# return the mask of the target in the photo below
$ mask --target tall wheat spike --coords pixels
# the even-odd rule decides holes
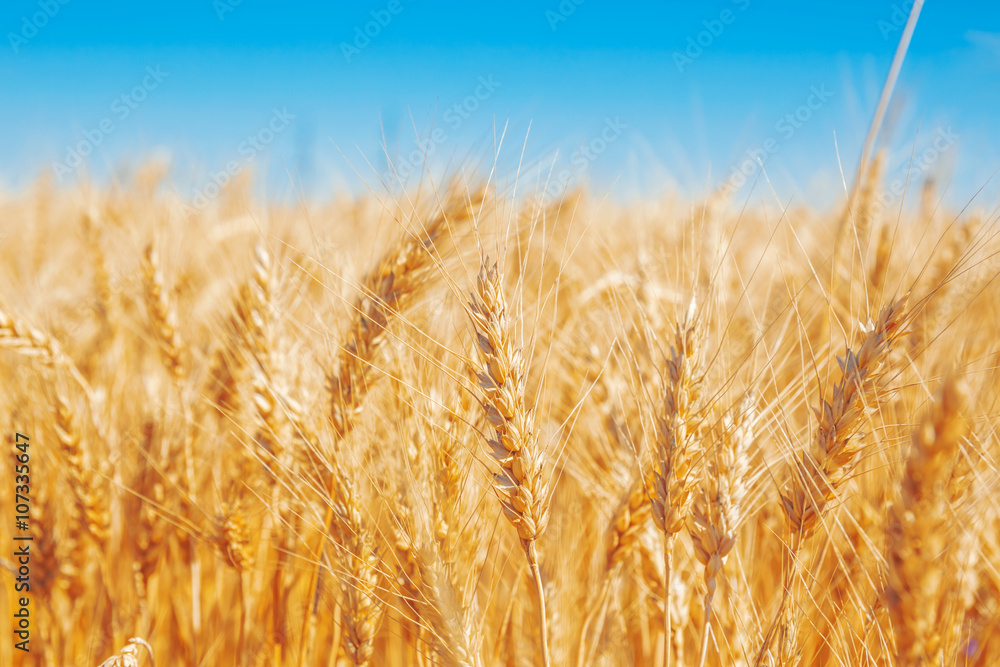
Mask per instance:
[[[748,397],[738,405],[732,415],[727,416],[716,437],[715,450],[709,453],[709,463],[688,519],[688,527],[697,560],[703,565],[706,590],[704,601],[705,618],[699,667],[706,662],[712,602],[723,566],[736,541],[736,533],[745,511],[744,501],[747,493],[749,466],[749,447],[754,437],[753,430],[755,415],[752,399]]]
[[[488,258],[482,264],[469,305],[469,315],[474,325],[480,356],[476,377],[483,395],[482,403],[486,416],[494,431],[488,442],[490,454],[501,470],[493,476],[493,484],[505,516],[516,530],[533,576],[539,603],[539,627],[543,664],[549,665],[548,636],[544,589],[542,582],[536,541],[546,529],[549,517],[548,488],[543,476],[544,453],[539,446],[534,424],[534,414],[525,401],[526,363],[521,351],[514,343],[502,282],[503,276],[496,263],[490,264]]]
[[[906,297],[890,301],[881,311],[876,322],[871,323],[857,352],[848,349],[844,357],[837,360],[842,374],[842,380],[835,385],[830,401],[823,401],[817,415],[819,421],[811,447],[798,453],[790,484],[782,494],[782,506],[788,520],[791,534],[796,540],[808,537],[816,528],[828,504],[835,498],[837,490],[849,477],[860,452],[858,433],[864,417],[876,410],[887,388],[888,357],[898,339],[905,334],[905,315]]]
[[[893,505],[887,537],[888,583],[885,594],[896,642],[896,664],[903,667],[951,662],[953,658],[945,654],[948,626],[942,624],[942,599],[947,586],[958,586],[958,579],[945,567],[949,562],[946,556],[954,547],[948,537],[948,527],[951,520],[949,486],[961,455],[961,444],[966,428],[962,415],[967,389],[953,376],[947,379],[936,394],[934,402],[927,414],[913,430],[899,501]]]
[[[675,536],[683,529],[690,509],[695,479],[692,468],[697,454],[698,426],[697,415],[701,381],[701,347],[697,303],[693,298],[684,318],[676,324],[669,356],[666,363],[663,394],[657,419],[652,486],[655,492],[651,499],[656,524],[664,534],[664,551],[666,567],[664,590],[669,590]],[[672,637],[669,600],[664,598],[664,638]],[[663,661],[666,666],[670,663],[669,639],[664,640]]]

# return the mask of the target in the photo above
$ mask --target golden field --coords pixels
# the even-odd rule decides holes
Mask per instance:
[[[30,653],[15,649],[17,618],[0,644],[0,665],[159,665],[1000,665],[1000,343],[1000,240],[996,209],[949,209],[930,182],[909,184],[911,204],[881,211],[874,203],[881,185],[877,159],[850,204],[822,210],[713,195],[700,202],[675,197],[624,206],[579,190],[553,201],[523,195],[525,185],[457,177],[399,194],[287,205],[255,200],[246,181],[230,187],[204,211],[186,210],[151,164],[110,187],[56,190],[43,178],[26,192],[0,200],[0,334],[2,462],[0,551],[5,619],[18,605],[14,511],[16,466],[30,464]],[[16,433],[29,437],[31,447],[16,450]]]

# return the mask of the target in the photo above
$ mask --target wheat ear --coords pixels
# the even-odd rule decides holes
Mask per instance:
[[[961,412],[967,391],[959,381],[949,377],[938,391],[934,403],[920,424],[913,430],[900,499],[892,508],[887,536],[888,584],[884,594],[896,641],[896,665],[901,667],[941,664],[944,659],[942,628],[938,616],[950,577],[945,556],[952,546],[948,536],[948,527],[951,516],[949,487],[955,463],[962,455],[960,450],[965,427]]]
[[[438,215],[416,233],[411,233],[382,256],[377,266],[362,280],[361,293],[353,304],[354,317],[332,371],[325,378],[330,400],[330,416],[338,441],[352,430],[363,401],[374,379],[369,372],[375,360],[375,355],[386,339],[388,323],[408,308],[431,277],[431,272],[439,258],[438,245],[452,223],[471,219],[475,206],[485,196],[481,193],[468,201],[455,198],[446,204]],[[326,543],[321,541],[317,549],[320,556],[314,569],[310,586],[314,599],[320,583],[320,567]],[[311,646],[303,641],[299,662],[307,661]],[[306,629],[313,623],[316,611],[310,611],[305,621]],[[326,513],[325,524],[329,525],[333,518],[331,506]]]
[[[164,362],[173,380],[180,383],[184,375],[184,368],[181,356],[182,344],[177,329],[177,317],[166,292],[157,250],[153,244],[148,244],[144,253],[143,269],[146,304]]]
[[[333,371],[327,377],[327,387],[331,400],[331,417],[338,436],[342,437],[352,429],[355,417],[369,388],[369,373],[379,349],[385,341],[389,322],[409,306],[433,274],[433,269],[438,258],[438,244],[452,223],[469,219],[476,203],[472,202],[450,202],[440,214],[415,234],[410,234],[383,256],[374,270],[367,274],[361,283],[361,293],[353,304],[353,320]]]
[[[70,490],[86,530],[102,552],[106,545],[110,527],[110,511],[107,505],[107,497],[97,486],[94,473],[85,465],[83,448],[75,414],[65,398],[57,392],[55,398],[55,431],[66,466]]]
[[[139,667],[139,649],[144,648],[149,655],[152,666],[155,667],[156,663],[152,648],[144,639],[136,637],[129,639],[125,647],[120,650],[118,654],[109,658],[100,664],[98,667]]]
[[[145,249],[142,265],[146,304],[162,358],[179,395],[185,420],[185,428],[189,429],[192,421],[189,404],[184,398],[185,369],[182,359],[183,346],[178,330],[176,310],[167,293],[156,247],[152,242]],[[201,565],[193,543],[187,540],[187,557],[190,565],[192,645],[196,648],[201,622],[200,596],[201,578]],[[190,431],[183,435],[182,445],[184,472],[187,493],[193,506],[197,504],[197,488],[192,435]]]
[[[98,416],[98,412],[94,407],[96,403],[94,390],[70,357],[63,351],[56,340],[50,336],[9,315],[0,308],[0,349],[10,349],[17,353],[30,358],[38,359],[44,365],[50,368],[64,368],[87,396],[89,417],[101,440],[107,441],[107,429]]]
[[[848,349],[843,359],[837,358],[843,377],[834,388],[831,401],[823,401],[818,413],[819,423],[811,447],[798,455],[790,485],[782,494],[781,501],[792,535],[799,539],[809,536],[815,529],[828,504],[835,498],[837,490],[848,479],[860,452],[860,442],[857,435],[865,415],[877,409],[885,385],[888,357],[898,339],[905,333],[904,322],[906,296],[891,302],[882,309],[877,320],[866,328],[866,335],[857,352]]]
[[[606,570],[610,572],[618,568],[632,550],[641,535],[643,528],[652,516],[652,506],[650,502],[651,490],[645,486],[640,479],[630,487],[621,501],[611,521],[606,556]]]
[[[817,413],[819,422],[811,447],[800,452],[796,457],[790,482],[780,496],[789,531],[789,554],[784,570],[781,602],[764,638],[755,660],[755,666],[763,663],[777,634],[789,639],[789,628],[784,619],[798,564],[798,553],[803,541],[814,532],[828,505],[836,496],[838,489],[848,480],[860,453],[859,432],[864,416],[877,409],[886,383],[889,356],[899,338],[905,334],[907,295],[883,306],[876,321],[863,328],[865,336],[857,352],[847,348],[845,357],[837,360],[842,374],[841,381],[835,385],[831,401],[823,401]]]
[[[480,667],[481,661],[470,631],[465,612],[447,573],[448,564],[436,556],[433,549],[425,548],[418,551],[418,563],[425,614],[433,630],[433,642],[436,653],[447,667]]]
[[[214,540],[215,546],[239,576],[238,592],[239,614],[239,625],[237,641],[238,655],[243,656],[247,622],[244,579],[244,574],[253,567],[253,558],[250,547],[251,537],[245,516],[238,503],[224,503],[216,517]]]
[[[696,417],[701,381],[700,331],[696,301],[692,299],[685,317],[676,324],[673,343],[666,364],[664,391],[657,420],[657,427],[654,454],[652,509],[657,525],[664,534],[665,578],[664,591],[670,590],[673,543],[676,535],[684,526],[691,503],[694,478],[692,471],[697,426]],[[669,600],[664,598],[664,665],[670,665],[671,618]]]
[[[245,332],[246,342],[253,360],[251,383],[254,407],[259,423],[255,440],[277,461],[283,452],[277,411],[279,402],[272,388],[272,348],[274,343],[272,329],[272,299],[274,290],[272,260],[264,245],[258,242],[254,247],[252,278],[241,291],[241,306],[238,310]],[[278,473],[278,465],[273,472]]]
[[[688,527],[697,560],[703,565],[706,590],[704,601],[705,616],[699,665],[703,667],[706,659],[713,598],[721,571],[726,559],[736,542],[736,532],[745,509],[743,505],[747,490],[747,477],[749,469],[749,446],[752,441],[755,416],[752,399],[747,398],[738,405],[734,415],[726,418],[716,438],[715,449],[688,519]]]
[[[334,538],[339,546],[339,559],[342,569],[340,580],[345,612],[342,617],[344,628],[342,638],[344,650],[357,667],[368,665],[374,653],[374,641],[382,620],[384,609],[378,597],[380,574],[378,568],[380,561],[371,532],[364,519],[356,491],[351,481],[339,469],[334,472],[337,495],[332,499],[333,513],[332,525]]]
[[[493,485],[506,518],[515,527],[534,579],[539,602],[539,628],[544,664],[549,666],[548,634],[543,585],[541,579],[536,541],[545,530],[549,517],[548,490],[542,476],[543,454],[538,444],[533,412],[525,403],[526,364],[521,351],[513,342],[502,283],[502,275],[496,263],[490,265],[488,258],[482,264],[468,310],[475,332],[480,354],[476,375],[483,397],[482,403],[487,418],[494,430],[492,438],[488,439],[490,455],[500,468],[494,476]]]
[[[63,360],[64,356],[57,342],[49,336],[38,330],[30,327],[6,314],[3,310],[0,310],[0,348],[11,349],[23,355],[40,359],[44,365],[51,367]]]

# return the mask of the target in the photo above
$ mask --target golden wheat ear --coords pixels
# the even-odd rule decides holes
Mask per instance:
[[[154,244],[150,243],[144,251],[143,259],[144,295],[153,331],[165,365],[174,381],[179,383],[183,380],[185,373],[184,365],[181,357],[183,348],[177,328],[177,315],[166,290],[158,253]]]
[[[44,333],[17,320],[0,310],[0,348],[11,349],[26,356],[39,358],[43,364],[50,367],[55,365],[62,357],[61,349],[56,341]]]
[[[549,665],[547,620],[536,540],[545,532],[549,517],[549,493],[543,470],[545,459],[535,428],[533,410],[527,406],[525,395],[527,366],[520,349],[514,344],[503,285],[503,276],[497,263],[490,264],[487,258],[481,266],[468,308],[478,344],[480,362],[476,369],[476,377],[482,393],[482,404],[487,418],[494,430],[488,442],[490,455],[499,468],[493,479],[493,487],[500,501],[504,515],[516,530],[533,576],[539,603],[539,626],[543,663]]]
[[[380,373],[371,373],[376,367],[377,354],[388,338],[390,324],[404,315],[436,276],[434,269],[441,260],[440,246],[448,234],[453,234],[455,225],[469,222],[482,195],[468,201],[453,197],[445,203],[440,213],[417,229],[410,231],[383,255],[375,267],[362,280],[358,297],[351,305],[351,321],[343,344],[326,379],[330,402],[330,416],[337,433],[341,438],[351,431],[365,397]]]
[[[909,316],[906,307],[908,295],[890,301],[881,309],[877,320],[861,326],[864,336],[856,351],[848,347],[844,357],[837,359],[842,378],[834,387],[829,401],[823,400],[816,413],[819,421],[810,447],[796,454],[787,486],[779,493],[788,531],[789,557],[783,561],[783,583],[781,602],[757,653],[755,664],[759,665],[771,655],[773,641],[780,639],[780,657],[785,658],[797,649],[797,618],[789,603],[798,570],[800,549],[821,524],[832,502],[849,479],[862,452],[862,441],[858,434],[864,419],[877,410],[887,396],[891,354],[905,334]]]
[[[705,617],[699,666],[706,663],[713,597],[726,560],[736,543],[737,531],[746,511],[745,501],[749,471],[749,447],[754,438],[755,411],[752,398],[748,397],[738,405],[716,430],[713,450],[708,453],[708,465],[702,476],[701,484],[688,519],[688,528],[697,561],[704,567],[703,575],[706,587],[704,602]]]
[[[949,537],[952,509],[950,489],[961,455],[961,445],[967,426],[962,414],[969,389],[952,375],[941,385],[927,414],[913,430],[898,502],[892,506],[887,531],[887,584],[884,595],[896,641],[896,664],[902,667],[936,664],[949,660],[957,638],[950,636],[954,624],[942,624],[941,614],[945,613],[948,598],[961,588],[954,571],[949,570],[948,554],[954,550],[956,542]]]
[[[856,352],[848,349],[843,359],[838,359],[842,380],[834,387],[831,400],[822,402],[818,412],[819,422],[811,447],[798,454],[791,482],[780,498],[788,521],[791,535],[800,540],[812,535],[830,503],[836,497],[837,491],[847,480],[861,452],[858,431],[865,416],[876,410],[884,398],[889,368],[889,356],[899,339],[906,334],[906,296],[889,302],[881,311],[876,322],[872,323]]]
[[[653,450],[652,479],[648,482],[654,492],[651,497],[652,512],[657,526],[664,535],[664,590],[669,593],[675,538],[684,528],[693,498],[692,494],[696,478],[693,472],[694,463],[701,453],[699,427],[700,396],[702,380],[702,346],[703,322],[699,317],[696,299],[692,299],[685,315],[675,326],[669,354],[663,372],[663,388],[655,418],[656,429]],[[668,638],[673,636],[670,604],[668,595],[664,600],[663,612],[664,620],[663,637]],[[671,648],[666,640],[663,647],[664,663],[669,662]]]
[[[385,606],[381,598],[382,583],[381,560],[371,528],[365,518],[365,513],[353,481],[338,466],[335,472],[335,495],[332,501],[333,507],[332,536],[338,547],[337,558],[344,609],[343,622],[343,647],[347,655],[357,667],[363,667],[371,663],[375,649],[374,642],[384,616]]]

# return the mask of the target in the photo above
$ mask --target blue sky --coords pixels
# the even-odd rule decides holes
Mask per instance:
[[[195,197],[225,172],[252,168],[272,196],[290,196],[297,187],[314,197],[378,186],[387,173],[386,150],[412,184],[421,172],[421,146],[436,173],[455,165],[488,167],[506,125],[499,173],[507,179],[519,165],[533,188],[539,172],[555,193],[563,180],[586,181],[617,197],[654,196],[673,189],[697,194],[725,182],[743,165],[755,179],[752,155],[765,159],[767,174],[780,198],[830,202],[841,195],[838,153],[845,173],[853,171],[899,36],[907,2],[794,3],[781,0],[622,3],[582,0],[474,4],[417,0],[384,0],[333,7],[317,2],[242,0],[180,0],[170,3],[81,0],[7,0],[0,9],[0,128],[0,187],[13,190],[32,182],[43,168],[55,169],[59,185],[70,185],[82,173],[73,154],[86,152],[86,172],[101,182],[148,156],[169,156],[181,195]],[[912,149],[925,156],[919,170],[939,177],[955,202],[966,202],[985,184],[984,204],[995,204],[1000,189],[991,177],[1000,164],[1000,2],[930,2],[924,5],[883,137],[890,152],[890,174],[904,174]]]

